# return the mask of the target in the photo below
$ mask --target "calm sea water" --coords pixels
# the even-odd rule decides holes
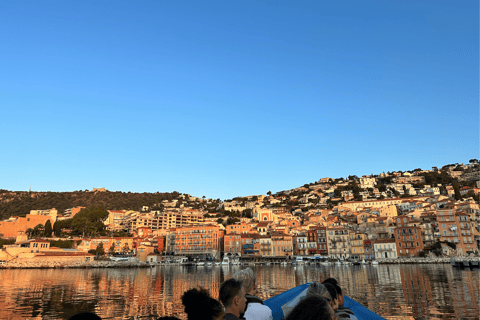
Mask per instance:
[[[238,266],[222,267],[200,267],[164,266],[144,269],[60,269],[0,270],[0,319],[66,319],[79,311],[93,311],[104,319],[155,319],[160,316],[173,315],[185,319],[180,298],[184,291],[196,286],[206,287],[214,298],[218,297],[219,284],[243,267]],[[259,283],[259,296],[266,299],[298,285],[315,280],[320,281],[329,277],[338,278],[347,295],[388,319],[480,319],[480,271],[476,269],[455,269],[448,265],[381,265],[377,266],[340,266],[322,267],[263,266],[253,267]]]

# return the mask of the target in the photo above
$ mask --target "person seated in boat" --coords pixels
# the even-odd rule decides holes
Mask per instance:
[[[348,308],[344,307],[344,294],[336,279],[332,278],[328,278],[322,283],[328,283],[332,285],[335,289],[337,294],[337,298],[338,306],[335,310],[335,312],[336,316],[340,319],[345,319],[358,320],[357,318],[352,311]]]
[[[288,303],[282,307],[283,312],[285,317],[287,317],[301,300],[313,296],[317,296],[323,298],[332,306],[332,310],[336,306],[328,290],[324,285],[317,282],[312,282],[306,290],[293,300]]]
[[[322,283],[322,284],[326,289],[330,295],[331,297],[330,304],[335,311],[338,307],[338,299],[337,292],[334,286],[330,283]]]
[[[335,320],[335,314],[333,309],[327,300],[317,295],[313,295],[311,296],[305,297],[299,301],[299,302],[288,315],[284,320]]]
[[[242,282],[244,288],[246,293],[246,301],[245,312],[240,314],[240,319],[253,320],[269,320],[273,318],[271,309],[267,306],[263,305],[263,300],[256,296],[257,288],[257,283],[255,275],[251,268],[247,268],[242,270],[241,270],[234,274],[233,278]]]
[[[234,278],[230,278],[222,283],[221,287],[220,285],[219,299],[225,307],[225,313],[224,320],[238,320],[242,312],[243,314],[245,310],[246,298],[245,288],[243,287],[242,282],[237,280]]]
[[[183,304],[185,308],[184,310],[187,315],[188,320],[222,320],[225,314],[224,308],[221,303],[214,299],[210,297],[209,292],[205,289],[200,287],[188,290],[182,295],[181,299]]]

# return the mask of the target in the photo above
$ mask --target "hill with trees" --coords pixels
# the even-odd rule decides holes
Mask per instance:
[[[90,207],[101,207],[110,210],[119,210],[123,209],[132,210],[139,210],[144,206],[154,207],[159,204],[164,200],[170,200],[177,199],[181,194],[175,191],[170,193],[148,193],[112,192],[108,191],[104,192],[77,191],[71,192],[37,192],[11,191],[0,189],[0,221],[13,216],[25,217],[32,210],[44,210],[54,208],[61,214],[67,209],[79,206]]]

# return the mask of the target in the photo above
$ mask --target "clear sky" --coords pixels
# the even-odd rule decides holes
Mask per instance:
[[[71,191],[104,187],[111,191],[152,192],[178,192],[221,199],[286,190],[327,177],[333,178],[401,170],[424,169],[479,158],[479,1],[274,1],[1,1],[0,11],[0,190]]]

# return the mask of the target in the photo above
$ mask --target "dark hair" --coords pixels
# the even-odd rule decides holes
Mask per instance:
[[[333,285],[335,288],[337,292],[337,295],[341,295],[343,294],[342,291],[341,287],[337,284],[333,284]]]
[[[298,303],[288,315],[284,320],[319,320],[323,319],[330,320],[332,315],[330,310],[328,301],[321,297],[315,295],[301,299]]]
[[[222,283],[219,294],[219,299],[225,307],[227,307],[231,305],[234,297],[238,295],[241,290],[242,286],[242,282],[237,280],[233,278],[230,278]]]
[[[93,313],[89,312],[81,312],[83,313],[79,313],[69,318],[68,320],[101,320],[101,317]]]
[[[336,290],[334,285],[330,283],[323,283],[323,284],[327,289],[330,294],[330,295],[332,298],[332,300],[335,300],[337,297],[337,290]]]
[[[188,320],[192,320],[209,319],[217,318],[224,310],[223,306],[216,300],[210,297],[209,292],[205,289],[201,287],[197,289],[195,288],[187,291],[182,295],[181,299],[183,304],[185,308],[185,313],[187,314]]]
[[[334,278],[328,278],[322,282],[322,284],[329,283],[336,285],[338,285],[338,281]]]

